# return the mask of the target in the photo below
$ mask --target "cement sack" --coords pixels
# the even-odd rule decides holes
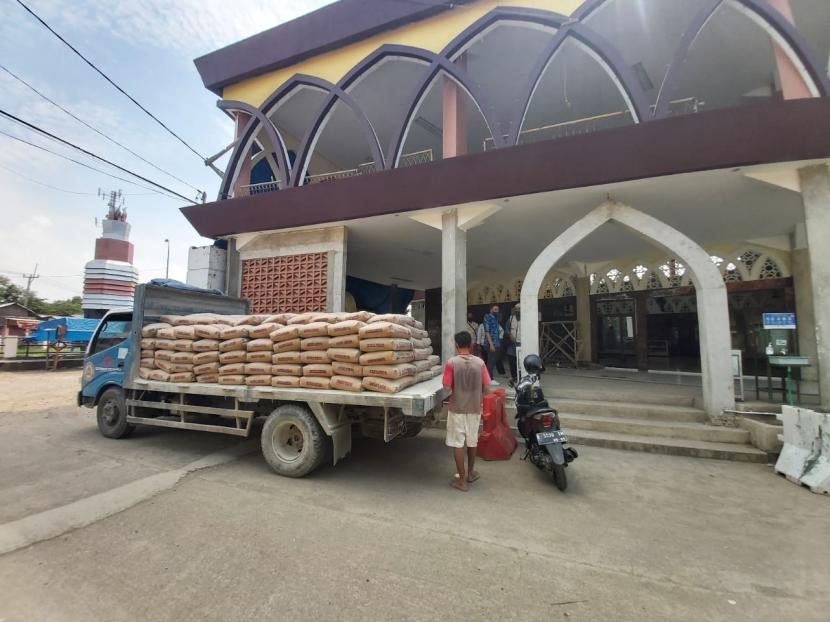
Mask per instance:
[[[225,326],[231,326],[235,325],[236,321],[242,317],[237,315],[216,315],[214,323],[220,327]]]
[[[223,327],[220,331],[220,340],[229,340],[248,337],[251,327],[247,325],[242,325],[236,326]]]
[[[146,350],[142,349],[141,351],[140,349],[140,356],[139,358],[143,359],[154,358],[154,355],[155,351],[153,350]]]
[[[272,376],[270,375],[250,375],[246,377],[246,386],[266,386],[270,387],[271,385]]]
[[[317,315],[317,313],[302,313],[289,318],[286,322],[287,325],[302,325],[306,324],[310,322],[313,316]]]
[[[364,375],[379,378],[396,379],[408,376],[415,376],[415,366],[410,363],[402,363],[391,365],[364,365]]]
[[[139,378],[145,379],[149,379],[154,369],[150,367],[140,366],[138,373]]]
[[[358,364],[338,362],[332,362],[333,375],[362,378],[364,375],[362,366]]]
[[[330,338],[329,343],[329,348],[359,348],[359,334],[354,334],[339,336]]]
[[[172,382],[176,382],[189,383],[195,381],[195,375],[191,372],[178,372],[176,373],[171,373],[169,381]]]
[[[338,322],[340,318],[340,315],[336,313],[315,313],[310,319],[310,323],[317,323],[321,322],[330,324]]]
[[[144,350],[153,350],[155,347],[156,339],[152,338],[142,338],[140,341],[140,348]]]
[[[244,385],[246,379],[244,375],[221,375],[221,373],[218,377],[219,384],[228,385]]]
[[[171,374],[183,372],[192,372],[193,368],[193,363],[174,363],[166,361],[157,361],[156,363],[159,368]]]
[[[359,359],[359,363],[362,365],[385,364],[391,364],[408,363],[414,361],[415,353],[411,351],[382,351],[362,354]]]
[[[336,375],[331,377],[330,386],[333,389],[352,392],[363,392],[362,379],[353,377]]]
[[[174,334],[176,339],[187,339],[192,340],[196,338],[195,329],[191,324],[186,326],[178,326],[174,327]]]
[[[278,364],[272,364],[270,372],[273,376],[294,376],[298,377],[303,375],[303,366],[298,364],[280,363]]]
[[[156,350],[154,353],[154,360],[161,360],[170,361],[172,357],[176,352],[172,350]]]
[[[231,339],[220,342],[219,347],[219,352],[224,352],[240,350],[246,350],[246,347],[249,340],[246,338],[234,338],[236,339]]]
[[[221,325],[200,325],[202,324],[193,326],[196,339],[206,339],[219,340],[221,337]]]
[[[396,393],[412,385],[414,381],[412,375],[394,380],[372,377],[365,377],[362,382],[364,390],[386,393]]]
[[[182,352],[192,352],[193,340],[185,339],[178,339],[173,341],[173,346],[175,350]]]
[[[325,390],[330,389],[330,378],[326,377],[313,377],[305,376],[299,379],[300,387],[311,389],[321,389]]]
[[[430,380],[435,376],[430,370],[426,370],[415,375],[415,384]]]
[[[153,337],[157,336],[157,330],[164,328],[171,328],[171,325],[164,323],[153,323],[145,325],[142,329],[142,337]]]
[[[218,383],[219,377],[218,373],[209,373],[208,374],[196,375],[196,383]]]
[[[245,325],[253,327],[264,323],[271,314],[253,314],[255,315],[242,316],[236,321],[236,326],[241,326]]]
[[[160,369],[168,373],[172,373],[170,367],[172,364],[169,360],[160,359],[156,358],[155,360],[156,368]]]
[[[325,364],[330,363],[330,359],[327,350],[308,350],[300,353],[300,362],[303,364]]]
[[[271,358],[272,364],[301,364],[301,353],[296,351],[291,351],[285,352],[274,353]]]
[[[161,323],[165,323],[173,327],[176,323],[182,316],[174,315],[163,315],[159,318]]]
[[[301,347],[301,341],[298,337],[297,339],[292,339],[285,341],[281,341],[274,343],[272,347],[272,351],[276,353],[285,352],[296,351],[300,351]]]
[[[330,342],[330,338],[326,336],[318,336],[320,337],[305,338],[301,339],[301,350],[327,350]]]
[[[215,339],[200,339],[193,342],[192,347],[192,352],[199,352],[218,351],[220,342]]]
[[[423,330],[425,328],[424,327],[423,323],[416,319],[412,318],[411,325],[414,328],[419,330]]]
[[[427,331],[413,327],[410,327],[411,337],[417,339],[429,339],[429,334]]]
[[[409,328],[402,325],[389,322],[373,322],[367,324],[359,330],[360,340],[378,338],[398,338],[409,339],[411,334]]]
[[[272,362],[272,353],[269,347],[269,351],[248,351],[246,357],[246,363],[266,363],[270,365]]]
[[[173,350],[174,339],[170,339],[156,338],[155,341],[155,350]]]
[[[220,353],[218,359],[221,364],[242,363],[246,362],[247,358],[247,351],[243,350],[232,350],[232,351]]]
[[[220,359],[220,353],[217,351],[211,351],[209,352],[202,352],[194,353],[193,361],[194,365],[199,365],[207,363],[218,362]]]
[[[191,352],[187,352],[177,351],[171,356],[169,360],[174,363],[184,363],[193,364],[193,358],[194,354]]]
[[[303,376],[314,377],[331,377],[333,374],[333,370],[331,364],[310,364],[303,366]]]
[[[262,323],[273,323],[282,325],[286,324],[287,320],[294,316],[294,314],[280,313],[282,314],[273,314],[266,317]]]
[[[431,348],[432,346],[431,340],[428,338],[422,339],[416,338],[412,338],[411,341],[413,344],[413,349],[426,348]]]
[[[414,349],[415,360],[427,360],[432,353],[432,347],[426,348],[418,348]]]
[[[210,362],[208,363],[194,365],[193,372],[198,376],[209,374],[218,374],[221,365],[217,362]]]
[[[304,324],[299,326],[299,337],[304,338],[319,337],[328,336],[328,323],[322,322],[314,322],[312,323]]]
[[[155,359],[151,357],[152,358],[140,358],[140,367],[145,368],[151,370],[156,368]]]
[[[416,374],[420,374],[420,373],[429,371],[433,365],[429,360],[426,359],[422,360],[413,362],[415,369]]]
[[[175,323],[174,321],[174,326],[181,326],[201,324],[212,324],[216,322],[217,314],[209,313],[195,313],[179,317]]]
[[[405,351],[414,349],[409,339],[382,338],[375,339],[360,339],[360,349],[365,352],[394,351]]]
[[[270,361],[266,363],[261,362],[247,363],[244,364],[244,373],[247,375],[271,375],[271,365]]]
[[[373,313],[366,311],[356,311],[358,312],[346,313],[343,317],[344,321],[348,321],[355,320],[362,322],[368,322],[374,315]]]
[[[442,374],[443,372],[443,367],[440,365],[436,365],[431,368],[431,372],[433,373],[433,376],[437,376]]]
[[[175,329],[171,326],[172,327],[157,329],[156,336],[158,339],[173,340],[175,339]]]
[[[335,337],[347,335],[358,334],[360,330],[366,326],[366,323],[355,320],[347,320],[328,325],[328,335],[331,337]]]
[[[165,382],[169,381],[170,374],[160,369],[157,369],[150,372],[149,377],[150,380]]]
[[[352,363],[358,363],[360,358],[361,352],[358,348],[329,348],[327,352],[329,359],[333,361]]]
[[[439,365],[440,365],[441,361],[440,360],[440,356],[436,355],[430,355],[426,360],[431,363],[432,366]]]
[[[414,326],[414,319],[409,316],[400,314],[382,314],[373,316],[367,323],[390,322],[407,326]]]
[[[249,332],[249,337],[253,339],[260,339],[265,338],[270,340],[270,334],[276,330],[283,327],[282,325],[271,322],[269,323],[265,323],[252,327]]]
[[[300,378],[295,376],[272,376],[271,383],[271,387],[284,388],[298,388],[300,385]]]
[[[254,339],[250,341],[246,344],[246,349],[251,352],[262,351],[272,352],[273,342],[268,338],[264,339]]]
[[[297,339],[299,336],[299,326],[295,325],[289,325],[273,331],[269,336],[274,343]]]
[[[244,375],[245,371],[245,363],[233,363],[231,364],[224,364],[220,366],[218,372],[220,376],[225,375]]]

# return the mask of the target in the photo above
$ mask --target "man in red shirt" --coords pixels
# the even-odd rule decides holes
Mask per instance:
[[[487,368],[481,359],[470,352],[472,341],[469,332],[463,331],[456,334],[454,338],[457,355],[446,362],[443,378],[443,387],[451,391],[447,424],[446,444],[453,448],[457,474],[450,485],[460,491],[467,491],[469,483],[479,479],[479,474],[474,467],[481,415],[482,395],[489,389],[491,381]],[[467,457],[467,469],[465,469],[465,445]]]

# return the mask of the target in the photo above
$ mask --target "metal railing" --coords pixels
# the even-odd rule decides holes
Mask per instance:
[[[353,177],[376,172],[376,166],[374,162],[369,162],[358,166],[357,168],[307,176],[305,183],[309,184],[325,183],[331,181]],[[428,149],[420,151],[402,155],[399,161],[398,168],[404,168],[434,161],[434,153],[432,149]]]
[[[237,196],[249,196],[276,191],[279,190],[280,181],[276,180],[256,184],[244,185],[239,187],[239,192]]]

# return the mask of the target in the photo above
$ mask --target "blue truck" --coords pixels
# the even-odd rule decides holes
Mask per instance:
[[[442,405],[445,394],[440,377],[414,385],[396,394],[365,392],[354,393],[332,390],[238,386],[214,384],[160,382],[139,378],[138,373],[142,326],[160,321],[161,316],[200,313],[243,315],[249,312],[248,301],[205,292],[143,284],[136,287],[133,310],[112,310],[102,319],[90,341],[85,356],[81,390],[77,396],[78,405],[97,409],[97,424],[102,436],[115,439],[128,437],[137,425],[174,428],[250,437],[256,417],[265,418],[261,434],[262,453],[272,470],[283,476],[302,477],[330,460],[334,465],[351,451],[353,433],[388,441],[418,435],[427,417],[433,416]]]

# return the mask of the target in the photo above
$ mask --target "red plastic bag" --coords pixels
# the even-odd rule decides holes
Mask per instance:
[[[485,460],[509,460],[518,445],[513,431],[508,424],[505,406],[506,393],[504,389],[498,389],[485,397],[483,401],[483,430],[479,436],[477,448],[477,456]]]

